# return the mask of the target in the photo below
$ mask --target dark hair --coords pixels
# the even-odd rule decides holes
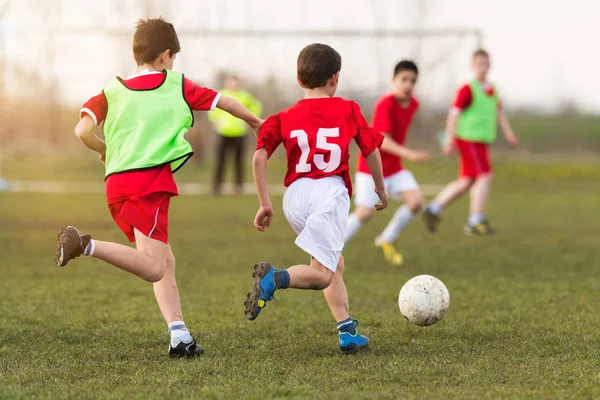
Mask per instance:
[[[310,89],[325,86],[330,78],[335,74],[341,70],[341,55],[334,49],[326,44],[314,43],[303,48],[298,57],[297,62],[297,73],[300,81],[305,88]]]
[[[478,49],[474,52],[472,57],[474,58],[480,56],[489,58],[489,53],[485,50],[481,48],[479,49]]]
[[[418,76],[418,68],[415,62],[414,62],[410,60],[403,60],[396,64],[396,65],[394,69],[394,76],[396,76],[399,72],[404,71],[406,70],[415,72]]]
[[[154,62],[164,51],[169,50],[171,58],[181,50],[179,40],[173,25],[161,17],[153,19],[140,19],[137,24],[133,39],[133,52],[135,60],[138,65]]]

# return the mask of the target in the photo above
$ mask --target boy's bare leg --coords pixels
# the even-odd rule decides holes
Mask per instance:
[[[432,202],[432,204],[437,204],[443,209],[460,197],[470,188],[473,183],[473,179],[466,177],[461,177],[461,178],[448,184],[436,197]]]
[[[373,207],[356,206],[354,212],[349,215],[347,222],[344,240],[345,244],[356,234],[361,227],[363,225],[370,220],[375,210]]]
[[[349,302],[346,287],[343,280],[344,266],[344,260],[343,256],[340,256],[336,271],[330,284],[323,292],[328,305],[334,317],[336,322],[344,321],[350,318],[349,311]]]
[[[162,314],[167,324],[183,320],[179,293],[176,282],[175,271],[175,259],[170,246],[168,246],[166,258],[166,266],[163,278],[159,281],[154,283],[153,286],[156,299]]]
[[[478,215],[483,217],[485,214],[487,202],[489,194],[493,180],[493,174],[489,173],[480,176],[477,178],[471,189],[470,195],[471,199],[470,208],[470,215],[473,216]]]
[[[289,288],[317,290],[324,290],[331,284],[335,274],[312,257],[310,265],[296,265],[291,267],[286,270],[289,275]]]
[[[149,282],[156,282],[161,280],[165,272],[166,258],[169,245],[163,242],[147,237],[138,230],[134,229],[137,247],[137,249],[111,242],[95,241],[95,248],[92,256],[107,262],[123,270],[131,273]]]
[[[440,215],[443,209],[460,197],[473,185],[473,179],[469,177],[462,177],[448,184],[425,209],[423,216],[424,222],[428,230],[433,233],[437,232],[437,227],[440,221]]]

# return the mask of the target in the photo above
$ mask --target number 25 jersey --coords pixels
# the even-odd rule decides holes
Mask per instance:
[[[285,146],[287,159],[287,171],[284,182],[286,187],[295,181],[302,178],[318,179],[336,175],[342,177],[348,189],[349,195],[352,196],[352,186],[349,171],[349,144],[354,138],[364,158],[380,146],[383,140],[383,135],[369,127],[357,103],[337,97],[302,99],[291,107],[268,118],[260,128],[256,149],[266,148],[269,158],[281,142]]]

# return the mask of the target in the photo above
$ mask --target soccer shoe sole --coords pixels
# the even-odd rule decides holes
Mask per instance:
[[[363,346],[360,346],[355,343],[351,343],[351,344],[345,347],[340,346],[340,350],[345,354],[354,354],[362,350],[365,350],[368,346],[368,344]]]
[[[245,306],[245,314],[248,320],[252,320],[256,319],[261,310],[258,307],[258,303],[260,299],[260,283],[263,277],[270,271],[271,267],[269,263],[263,261],[255,264],[253,273],[252,275],[254,279],[252,290],[248,293],[247,298],[244,304]]]
[[[69,261],[74,258],[73,254],[67,254],[72,253],[76,250],[77,245],[73,243],[81,242],[81,238],[78,230],[71,226],[66,225],[60,228],[57,238],[57,243],[55,251],[54,260],[58,266],[65,267]],[[67,245],[69,245],[67,249]]]
[[[470,226],[466,225],[463,229],[463,233],[468,236],[492,236],[496,234],[497,234],[497,230],[493,228],[492,227],[489,231],[482,233],[476,232],[472,230]]]
[[[169,356],[172,358],[190,358],[202,355],[205,351],[203,347],[197,344],[198,343],[194,340],[187,344],[182,342],[178,344],[176,348],[169,346]]]

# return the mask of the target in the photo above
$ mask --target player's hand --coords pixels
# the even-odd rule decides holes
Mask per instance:
[[[380,211],[386,208],[387,207],[388,199],[388,194],[385,188],[378,190],[376,187],[375,192],[380,199],[380,203],[376,205],[375,206],[376,211]]]
[[[430,158],[430,154],[424,151],[420,151],[416,150],[418,151],[411,151],[408,156],[407,159],[413,162],[424,162],[428,161]]]
[[[258,211],[255,218],[254,223],[255,228],[263,233],[267,227],[269,227],[272,219],[274,215],[273,209],[271,205],[261,206]]]
[[[511,131],[510,131],[505,134],[505,139],[506,141],[511,147],[516,148],[518,145],[519,144],[517,136]]]
[[[99,158],[102,163],[105,164],[106,154],[105,152],[101,152],[100,154],[99,152]]]
[[[454,142],[449,140],[444,143],[443,149],[442,149],[445,156],[450,156],[452,153],[454,148],[453,143]]]

